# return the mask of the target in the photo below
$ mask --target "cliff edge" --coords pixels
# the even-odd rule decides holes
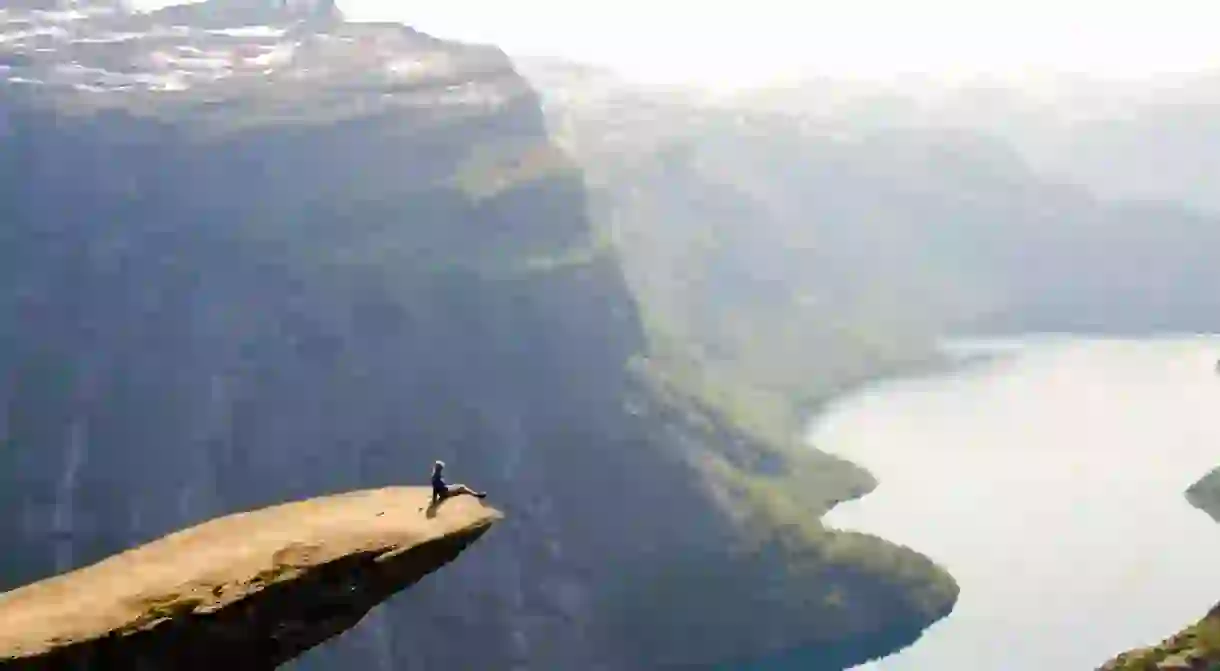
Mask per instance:
[[[1220,667],[1220,605],[1217,605],[1199,622],[1157,645],[1126,652],[1101,667],[1098,671],[1208,671]]]
[[[1157,645],[1132,650],[1121,654],[1101,667],[1097,671],[1179,671],[1220,669],[1220,604],[1216,604],[1204,618]],[[1190,503],[1220,522],[1220,468],[1214,470],[1186,491],[1186,498]]]
[[[401,487],[360,491],[312,499],[214,519],[82,568],[0,595],[0,669],[272,669],[354,626],[371,608],[449,562],[503,516],[474,498],[458,497],[432,507],[428,489]]]

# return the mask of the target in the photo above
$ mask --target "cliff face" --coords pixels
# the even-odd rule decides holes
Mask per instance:
[[[0,669],[271,669],[355,625],[373,607],[452,560],[501,518],[499,513],[463,496],[431,506],[429,488],[388,488],[313,499],[211,520],[93,565],[0,595]]]
[[[446,459],[455,477],[491,491],[512,517],[472,558],[417,588],[413,598],[377,611],[354,633],[303,658],[299,668],[646,668],[672,663],[702,663],[805,643],[859,642],[863,656],[885,652],[896,630],[909,637],[952,604],[951,581],[915,553],[871,540],[852,553],[833,553],[772,524],[761,542],[742,543],[745,522],[703,476],[709,455],[738,452],[774,470],[784,464],[750,457],[751,440],[730,431],[712,431],[698,407],[642,383],[631,371],[648,350],[617,256],[593,237],[581,175],[548,140],[535,96],[498,50],[442,42],[401,27],[258,15],[259,26],[204,6],[141,17],[7,14],[0,86],[0,387],[0,531],[0,582],[11,587],[74,568],[205,518],[327,492],[423,480],[434,457]],[[796,516],[820,513],[783,501]]]

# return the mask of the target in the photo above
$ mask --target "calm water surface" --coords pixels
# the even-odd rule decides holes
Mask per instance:
[[[880,384],[832,405],[813,425],[810,438],[823,449],[862,464],[881,482],[874,493],[834,509],[825,519],[831,526],[870,533],[910,546],[946,567],[962,587],[958,607],[908,649],[859,668],[886,671],[1091,669],[1121,650],[1158,640],[1205,613],[1220,597],[1220,526],[1184,501],[1183,490],[1220,462],[1220,338],[1194,337],[1151,341],[1056,339],[971,345],[970,350],[995,350],[999,356],[954,374]]]

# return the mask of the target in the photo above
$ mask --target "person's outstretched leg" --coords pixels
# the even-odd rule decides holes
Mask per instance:
[[[487,494],[483,492],[478,492],[463,484],[454,484],[449,487],[448,493],[450,496],[464,494],[470,495],[479,498],[484,498]]]

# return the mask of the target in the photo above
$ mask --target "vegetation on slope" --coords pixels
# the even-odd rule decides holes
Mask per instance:
[[[1216,605],[1202,620],[1159,644],[1123,653],[1102,667],[1100,671],[1149,671],[1168,670],[1185,671],[1192,670],[1213,671],[1220,668],[1220,605]],[[1220,468],[1216,468],[1189,488],[1186,495],[1189,502],[1220,522]]]
[[[811,263],[808,251],[775,232],[765,205],[741,190],[721,183],[690,163],[686,145],[663,132],[653,138],[641,127],[624,129],[626,141],[645,140],[630,151],[591,151],[577,139],[570,147],[586,175],[598,247],[614,253],[636,302],[646,342],[629,367],[645,398],[628,408],[658,432],[661,449],[677,450],[735,529],[725,541],[730,553],[691,546],[682,562],[631,569],[610,595],[607,610],[621,613],[620,630],[636,658],[658,664],[686,662],[674,642],[699,641],[703,663],[737,656],[761,642],[767,651],[778,652],[796,640],[808,643],[814,659],[837,659],[831,648],[852,648],[842,661],[847,666],[911,641],[919,631],[951,609],[958,591],[950,576],[914,551],[866,535],[841,533],[824,527],[819,518],[837,503],[865,494],[877,484],[863,469],[810,447],[804,439],[807,417],[830,398],[877,376],[935,362],[931,333],[916,313],[884,285],[873,286],[855,269]],[[653,615],[641,621],[632,600],[646,598]],[[671,636],[648,630],[647,621],[664,621]]]
[[[1099,671],[1213,671],[1220,667],[1220,605],[1197,623],[1157,645],[1126,652],[1101,667]]]
[[[825,560],[829,548],[900,576],[906,568],[894,552],[829,533],[816,522],[816,514],[873,486],[866,473],[799,445],[800,421],[817,403],[868,377],[926,361],[934,335],[966,331],[1052,331],[1131,332],[1215,329],[1220,300],[1212,290],[1220,276],[1208,252],[1220,245],[1220,220],[1170,203],[1101,202],[1084,189],[1039,178],[1005,142],[970,129],[910,128],[905,110],[856,108],[832,123],[815,117],[704,104],[680,93],[635,90],[602,78],[555,70],[540,75],[556,84],[551,125],[587,168],[597,222],[616,241],[649,337],[649,357],[637,366],[680,407],[727,431],[741,431],[750,441],[720,441],[694,460],[754,547],[782,548],[791,560],[807,552]],[[1191,489],[1191,501],[1220,518],[1220,474]],[[941,594],[934,574],[916,569],[932,595]],[[811,93],[817,104],[828,103],[824,87]]]
[[[623,204],[624,193],[602,191],[590,199],[595,227],[588,240],[556,254],[533,256],[524,268],[532,272],[572,272],[606,260],[621,267],[636,304],[645,340],[627,367],[637,389],[625,408],[645,426],[655,450],[678,455],[733,527],[718,546],[693,539],[680,542],[685,549],[664,561],[628,559],[617,576],[599,585],[596,596],[615,623],[617,647],[643,667],[713,663],[745,654],[779,652],[797,643],[809,645],[815,659],[831,648],[851,650],[842,658],[848,666],[910,642],[925,626],[948,613],[958,594],[953,578],[917,552],[870,536],[828,530],[819,519],[837,503],[866,494],[877,484],[868,473],[848,462],[811,448],[804,439],[806,420],[820,404],[856,385],[883,374],[935,362],[929,335],[914,328],[893,328],[899,310],[844,297],[831,306],[802,300],[810,279],[799,277],[800,258],[784,259],[785,274],[767,282],[732,275],[765,272],[776,254],[784,254],[781,241],[753,257],[735,236],[756,243],[768,240],[749,230],[749,216],[693,223],[688,215],[676,216]],[[465,184],[477,198],[482,183],[510,190],[528,183],[531,174],[512,162],[491,161],[466,174]],[[626,190],[649,183],[654,175],[644,169],[613,188]],[[594,178],[619,165],[585,164]],[[628,221],[609,214],[624,207]]]
[[[664,364],[638,357],[632,364],[638,380],[652,390],[650,406],[632,406],[632,412],[663,433],[659,438],[668,450],[677,449],[736,528],[719,549],[691,545],[682,561],[626,568],[623,581],[615,582],[606,611],[620,614],[618,627],[633,656],[662,666],[692,663],[678,648],[698,642],[700,664],[739,658],[748,649],[756,655],[783,652],[799,641],[812,659],[849,666],[908,644],[930,623],[948,613],[957,595],[957,586],[947,574],[916,552],[874,537],[825,529],[818,518],[836,502],[866,493],[874,484],[870,476],[854,465],[807,447],[794,426],[784,426],[771,416],[771,409],[790,407],[783,398],[755,413],[747,401],[733,406],[731,392],[715,393],[666,378]],[[647,619],[638,617],[638,599],[645,599],[651,613]],[[664,636],[646,623],[665,621]]]

